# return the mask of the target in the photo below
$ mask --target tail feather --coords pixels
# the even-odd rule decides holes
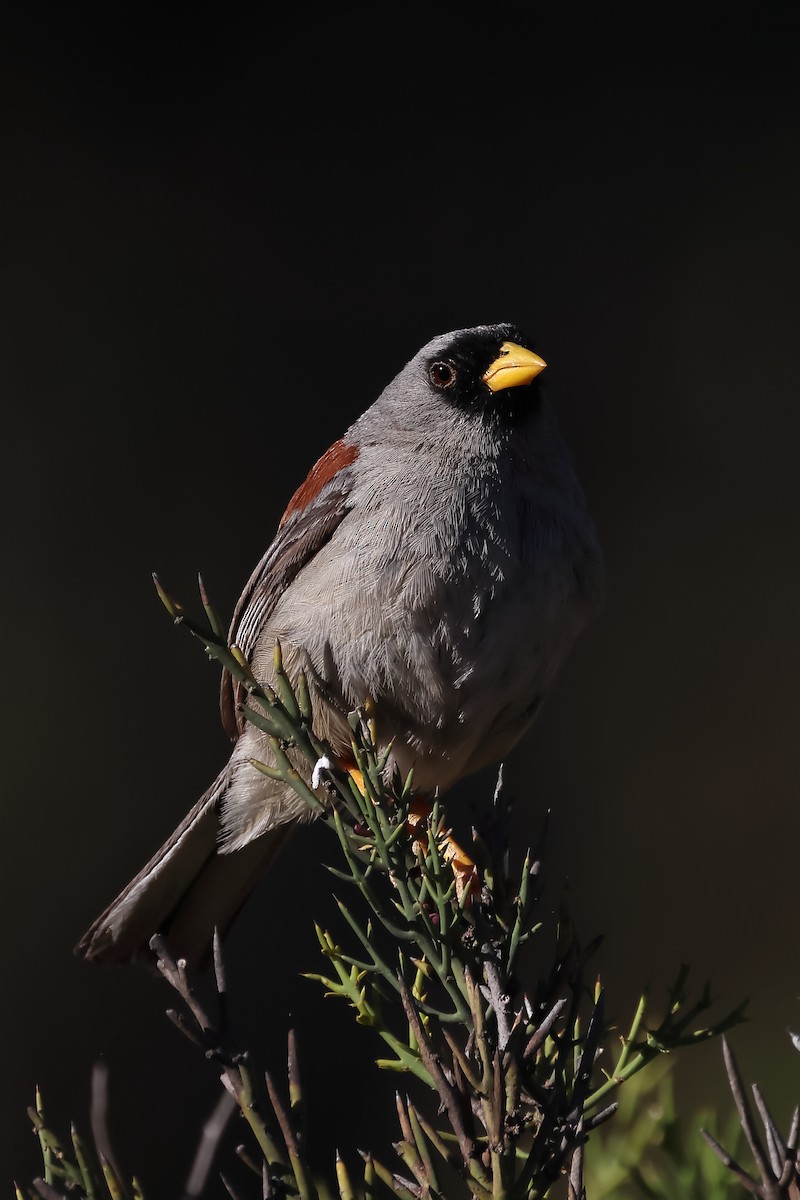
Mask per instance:
[[[213,853],[192,881],[160,930],[165,936],[171,952],[186,959],[197,968],[202,968],[208,961],[212,950],[214,929],[218,930],[221,937],[225,935],[252,891],[295,827],[293,823],[280,826],[261,835],[242,849],[232,853]]]
[[[215,927],[223,936],[257,882],[290,833],[293,825],[283,825],[265,834],[234,854],[218,854],[220,802],[229,783],[229,769],[225,769],[157,852],[86,931],[75,948],[75,954],[95,962],[116,963],[142,959],[153,961],[148,942],[156,932],[166,936],[171,953],[185,958],[199,969],[209,960]]]

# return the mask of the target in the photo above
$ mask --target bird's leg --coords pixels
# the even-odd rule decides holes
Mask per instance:
[[[468,904],[470,897],[480,888],[478,870],[474,862],[453,837],[450,830],[445,830],[440,837],[440,848],[444,858],[450,865],[454,875],[458,900]],[[412,802],[407,820],[407,825],[411,831],[419,830],[413,840],[414,848],[420,847],[424,851],[427,846],[425,827],[432,810],[431,802],[418,795]]]
[[[456,841],[449,830],[443,833],[440,838],[440,848],[445,861],[449,863],[453,872],[459,901],[466,899],[480,887],[476,864]],[[432,810],[432,804],[421,796],[417,796],[411,804],[406,824],[412,835],[412,843],[414,850],[424,853],[428,845],[425,827]],[[365,795],[365,786],[362,772],[357,768],[351,758],[342,757],[337,760],[337,765],[350,776],[361,794]]]

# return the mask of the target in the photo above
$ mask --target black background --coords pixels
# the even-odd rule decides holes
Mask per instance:
[[[163,612],[149,580],[152,569],[190,606],[199,569],[225,617],[305,471],[430,336],[468,324],[511,319],[530,331],[548,364],[545,380],[590,498],[607,555],[611,589],[605,613],[577,647],[535,729],[507,766],[521,845],[553,809],[548,871],[554,907],[564,883],[583,938],[607,935],[598,959],[613,1015],[625,1020],[645,982],[657,1006],[681,960],[720,998],[715,1015],[749,995],[751,1021],[732,1036],[746,1075],[759,1079],[784,1123],[800,1089],[800,1067],[785,1031],[800,1022],[796,941],[798,600],[798,55],[790,5],[559,6],[411,6],[249,14],[220,7],[144,16],[139,8],[22,8],[1,29],[2,229],[3,824],[0,908],[4,915],[0,1185],[29,1181],[40,1162],[24,1111],[39,1083],[53,1124],[86,1123],[90,1067],[101,1056],[111,1068],[111,1118],[118,1154],[153,1199],[180,1194],[201,1122],[218,1094],[214,1072],[165,1019],[168,988],[134,970],[97,970],[73,958],[70,949],[88,923],[160,842],[219,768],[227,750],[216,712],[217,673]],[[296,838],[231,935],[227,957],[239,1037],[279,1073],[289,1021],[297,1022],[318,1156],[388,1143],[395,1078],[363,1081],[378,1046],[299,972],[319,968],[312,917],[339,929],[319,862],[333,855],[323,830]],[[678,1062],[686,1110],[724,1095],[720,1047],[708,1044]],[[452,806],[492,791],[490,774],[454,792]]]

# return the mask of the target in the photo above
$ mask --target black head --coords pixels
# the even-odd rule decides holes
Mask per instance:
[[[527,338],[517,326],[506,323],[455,331],[433,340],[418,356],[425,371],[428,385],[441,399],[464,411],[483,415],[491,421],[513,421],[520,415],[538,407],[539,397],[539,373],[546,365],[535,353]]]

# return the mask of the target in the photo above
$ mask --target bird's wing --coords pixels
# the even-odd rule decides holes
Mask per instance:
[[[263,628],[281,595],[301,570],[329,540],[349,510],[351,483],[348,465],[331,476],[305,506],[298,508],[293,500],[273,540],[252,575],[236,607],[230,628],[229,642],[237,645],[246,658],[250,658]],[[233,680],[229,672],[224,670],[220,690],[220,709],[223,724],[228,735],[235,741],[247,722],[239,710],[245,694],[243,686]]]

